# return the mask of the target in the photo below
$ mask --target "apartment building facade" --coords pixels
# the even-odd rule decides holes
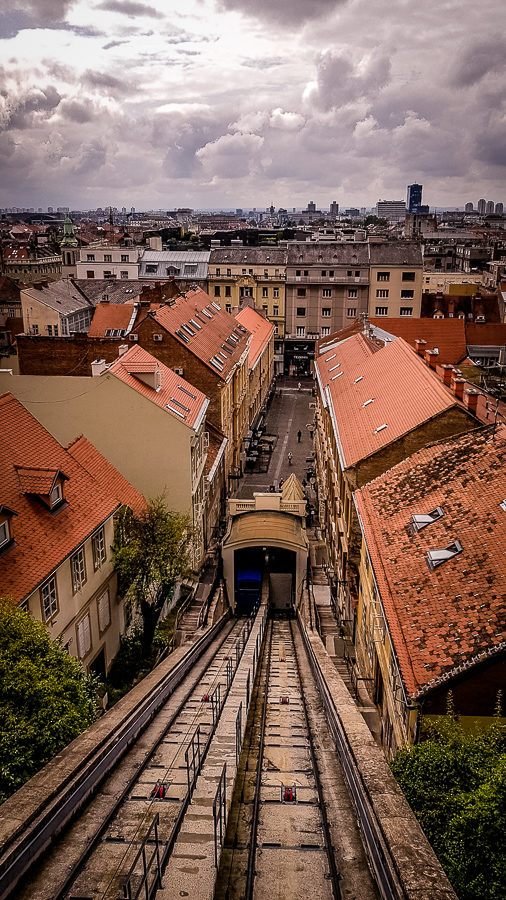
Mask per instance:
[[[142,247],[126,247],[101,244],[91,244],[84,248],[81,248],[76,265],[77,279],[124,280],[139,280],[140,257],[142,252]]]
[[[248,390],[248,429],[254,428],[269,396],[274,376],[274,325],[252,308],[246,307],[237,313],[235,317],[252,335],[248,356],[249,383]]]
[[[98,480],[9,392],[0,397],[0,581],[2,593],[46,625],[52,637],[58,640],[93,673],[105,675],[119,647],[120,636],[124,629],[124,608],[117,593],[112,551],[114,536],[114,518],[123,503],[112,483],[108,489]]]
[[[417,243],[402,242],[387,244],[371,243],[369,247],[370,267],[369,316],[384,317],[420,317],[421,311],[423,276],[423,263],[421,247]]]
[[[39,282],[29,287],[23,288],[20,293],[24,333],[31,335],[43,335],[52,337],[67,336],[72,333],[87,332],[94,314],[94,307],[90,300],[81,292],[71,279],[62,279],[54,282]]]

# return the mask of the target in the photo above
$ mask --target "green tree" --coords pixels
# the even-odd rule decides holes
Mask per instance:
[[[77,660],[69,655],[59,644],[51,639],[45,626],[20,609],[10,599],[0,598],[0,803],[17,789],[94,720],[96,705],[96,686],[94,680],[85,673]]]
[[[137,516],[129,510],[125,511],[117,527],[114,553],[120,593],[138,608],[142,616],[144,649],[147,654],[153,639],[157,613],[164,600],[173,591],[176,581],[189,570],[189,560],[192,535],[188,516],[169,510],[162,496],[149,501],[146,510]]]
[[[398,781],[459,896],[463,900],[502,900],[506,895],[506,855],[504,837],[506,830],[506,731],[499,723],[477,733],[466,732],[452,716],[447,716],[426,726],[426,740],[412,748],[406,748],[398,752],[392,764],[393,771]]]

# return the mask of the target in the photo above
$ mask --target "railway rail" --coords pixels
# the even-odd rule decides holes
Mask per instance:
[[[164,864],[173,844],[251,628],[252,619],[242,619],[215,626],[194,644],[178,665],[162,681],[154,695],[144,699],[131,712],[126,722],[92,753],[76,777],[61,786],[46,808],[25,827],[22,834],[3,847],[0,859],[0,898],[16,897],[20,900],[60,900],[132,897],[154,895]]]
[[[297,624],[284,620],[271,620],[256,690],[252,705],[253,711],[244,745],[242,761],[215,893],[216,900],[304,897],[310,891],[312,896],[337,900],[344,896],[360,896],[362,900],[377,897],[350,803],[341,797],[337,802],[346,825],[345,841],[355,843],[353,873],[349,873],[338,824],[329,820],[329,809],[336,811],[336,782],[341,794],[346,791],[328,732],[318,715],[316,689]],[[344,868],[345,895],[341,890],[341,862]],[[357,858],[362,866],[357,872]]]

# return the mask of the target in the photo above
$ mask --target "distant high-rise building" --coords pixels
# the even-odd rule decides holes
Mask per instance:
[[[407,198],[406,205],[408,212],[412,213],[418,211],[422,203],[422,194],[423,186],[420,184],[414,183],[407,186]]]
[[[380,218],[384,218],[390,221],[399,221],[404,219],[406,214],[406,206],[404,201],[398,200],[378,200],[376,207],[376,215]]]
[[[495,206],[494,201],[490,200],[486,202],[486,207],[485,211],[486,215],[494,214],[494,210]]]
[[[470,213],[474,211],[474,207],[472,202],[469,202],[465,204],[465,211],[466,213]]]
[[[122,214],[125,215],[126,215],[127,211],[126,207],[123,206],[122,209]]]
[[[330,204],[329,212],[331,217],[337,217],[339,213],[339,205],[336,201],[332,201]]]
[[[48,213],[53,213],[54,211],[53,207],[52,206],[48,206]]]
[[[130,214],[132,215],[135,214],[136,210],[135,207],[132,206],[130,210]]]
[[[307,206],[307,211],[311,213],[315,213],[316,211],[316,204],[312,201],[310,201]]]
[[[495,204],[495,214],[498,215],[503,215],[504,210],[504,206],[502,202],[499,202]]]
[[[485,214],[486,208],[486,200],[482,198],[483,199],[479,199],[477,206],[477,210],[480,215],[481,215]]]

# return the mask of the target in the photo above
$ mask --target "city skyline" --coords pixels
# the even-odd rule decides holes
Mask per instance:
[[[123,0],[16,0],[9,11],[0,13],[0,207],[64,205],[83,209],[128,204],[140,209],[261,207],[259,198],[276,206],[305,207],[310,198],[325,209],[332,200],[370,207],[380,198],[403,198],[407,184],[421,182],[428,206],[462,207],[472,196],[502,200],[504,177],[504,57],[501,38],[485,23],[497,21],[498,0],[486,0],[479,9],[469,2],[427,3],[415,11],[401,0],[394,7],[381,0],[372,7],[363,0],[324,0],[249,4],[242,0],[188,0],[182,13],[174,2]]]

